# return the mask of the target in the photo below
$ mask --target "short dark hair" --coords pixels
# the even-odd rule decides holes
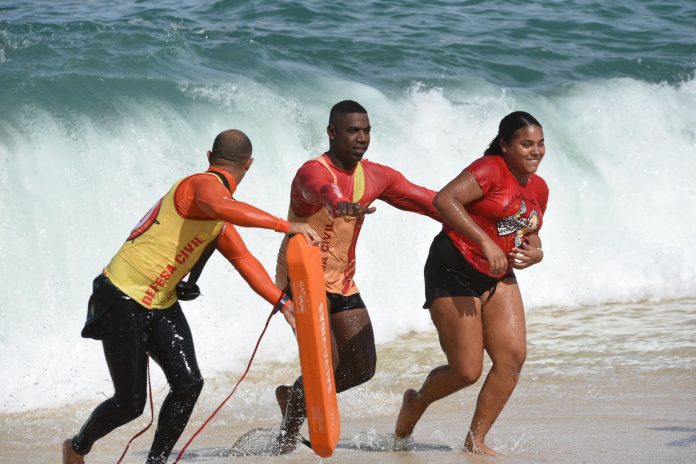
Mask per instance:
[[[498,133],[494,139],[493,139],[484,153],[484,155],[502,155],[502,150],[501,141],[508,143],[512,140],[514,133],[521,128],[531,126],[535,126],[542,127],[538,120],[528,113],[523,111],[516,111],[507,115],[500,121]]]
[[[329,117],[329,125],[334,125],[336,117],[348,114],[355,113],[360,113],[367,114],[367,110],[363,106],[356,102],[352,100],[344,100],[335,104],[331,109]]]
[[[231,129],[222,132],[216,136],[211,152],[210,161],[212,163],[220,159],[223,159],[237,163],[243,162],[249,159],[252,153],[252,145],[250,139],[241,131],[235,129]]]

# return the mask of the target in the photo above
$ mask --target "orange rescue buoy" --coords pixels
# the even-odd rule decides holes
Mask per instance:
[[[287,263],[293,303],[296,310],[296,325],[310,439],[313,451],[321,457],[331,456],[336,447],[340,433],[340,420],[337,401],[331,352],[331,336],[324,279],[319,248],[308,244],[303,236],[298,234],[289,239],[287,254]]]

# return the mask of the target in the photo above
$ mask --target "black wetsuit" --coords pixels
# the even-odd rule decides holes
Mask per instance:
[[[164,310],[148,310],[121,292],[102,274],[94,280],[94,289],[90,302],[90,316],[82,336],[101,339],[110,373],[115,389],[114,396],[100,404],[93,412],[78,434],[72,440],[74,451],[83,455],[89,452],[94,442],[118,427],[140,416],[147,402],[147,369],[148,355],[162,368],[171,389],[160,410],[155,437],[146,464],[164,464],[185,427],[204,383],[197,364],[190,328],[178,302]]]

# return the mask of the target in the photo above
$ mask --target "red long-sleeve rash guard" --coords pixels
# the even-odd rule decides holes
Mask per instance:
[[[249,252],[234,225],[270,229],[279,232],[288,232],[290,223],[243,202],[234,200],[225,186],[213,175],[197,174],[184,179],[177,188],[174,199],[177,212],[186,219],[199,220],[222,220],[226,222],[217,241],[217,248],[239,272],[253,290],[271,304],[276,304],[281,297],[283,292],[276,286],[260,262]],[[236,191],[236,182],[226,171],[212,166],[210,169],[223,174],[229,182],[232,192]]]
[[[375,200],[382,200],[399,209],[424,215],[442,221],[432,202],[436,192],[412,183],[396,170],[364,159],[360,163],[362,181],[358,167],[348,170],[337,168],[326,153],[305,163],[298,171],[291,185],[290,220],[308,223],[322,238],[321,249],[326,291],[349,296],[359,291],[353,279],[355,272],[357,242],[365,217],[350,218],[334,217],[339,202],[354,202],[367,209]],[[281,247],[276,273],[276,281],[283,286],[287,280],[287,265],[284,256],[285,248]]]

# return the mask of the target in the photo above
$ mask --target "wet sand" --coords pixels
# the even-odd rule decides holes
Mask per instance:
[[[276,428],[280,419],[273,395],[275,384],[291,382],[298,369],[292,364],[255,365],[249,377],[222,411],[190,447],[190,451],[181,462],[231,463],[240,462],[426,463],[430,462],[563,463],[696,463],[696,299],[667,302],[620,304],[581,308],[540,308],[528,313],[528,357],[518,388],[490,433],[487,444],[504,455],[493,459],[461,453],[463,441],[482,381],[433,405],[422,418],[406,451],[391,451],[394,423],[405,389],[418,387],[429,370],[443,361],[435,332],[410,334],[378,347],[378,374],[369,383],[339,396],[342,418],[341,440],[333,458],[321,459],[301,444],[291,456],[232,456],[230,448],[240,436],[255,428]],[[83,402],[66,407],[0,415],[0,462],[22,464],[59,462],[61,440],[75,433],[99,399]],[[229,392],[238,374],[206,380],[206,386],[180,447]],[[115,463],[129,437],[143,427],[149,420],[147,408],[144,416],[96,443],[87,463]],[[134,443],[124,463],[143,463],[155,427]],[[264,452],[264,439],[244,449],[253,453]],[[155,404],[159,406],[166,392],[155,391]]]

